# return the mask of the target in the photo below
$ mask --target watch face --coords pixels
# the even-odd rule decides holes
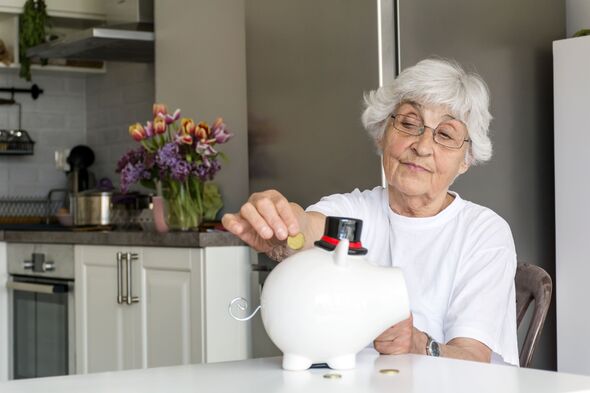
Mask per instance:
[[[440,356],[440,350],[439,345],[436,341],[432,341],[431,346],[431,356],[438,357]]]

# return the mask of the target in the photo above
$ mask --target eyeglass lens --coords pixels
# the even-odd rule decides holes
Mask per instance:
[[[434,141],[442,145],[453,148],[459,148],[463,145],[465,138],[465,131],[451,122],[443,122],[438,125],[434,131]],[[425,132],[425,128],[430,128],[425,126],[421,119],[412,116],[402,115],[396,115],[393,119],[393,124],[395,128],[404,133],[411,135],[418,136]]]

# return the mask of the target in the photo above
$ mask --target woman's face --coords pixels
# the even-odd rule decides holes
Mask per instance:
[[[452,149],[436,143],[433,138],[433,131],[440,123],[448,123],[463,130],[465,134],[464,139],[468,139],[467,129],[462,122],[453,118],[446,106],[421,105],[413,102],[405,102],[400,105],[394,114],[410,116],[422,121],[427,128],[423,134],[419,136],[405,134],[393,127],[393,119],[390,119],[388,126],[380,143],[383,153],[383,163],[384,171],[390,190],[401,193],[406,197],[421,197],[427,200],[433,200],[448,192],[448,188],[457,176],[467,171],[469,165],[465,163],[465,153],[468,146],[468,141],[459,149]]]

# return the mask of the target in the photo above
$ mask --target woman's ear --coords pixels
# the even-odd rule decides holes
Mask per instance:
[[[375,144],[378,149],[382,154],[383,152],[383,142],[384,136],[382,136],[382,137],[375,140]]]
[[[469,169],[470,165],[464,160],[463,160],[460,165],[458,173],[460,175],[464,174]]]

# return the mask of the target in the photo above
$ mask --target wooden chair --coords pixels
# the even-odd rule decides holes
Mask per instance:
[[[517,267],[515,278],[516,298],[517,326],[520,327],[521,322],[527,310],[534,299],[534,308],[533,313],[520,354],[519,362],[521,367],[529,367],[537,344],[539,340],[551,300],[552,290],[552,279],[545,270],[538,266],[529,264],[522,264]]]

